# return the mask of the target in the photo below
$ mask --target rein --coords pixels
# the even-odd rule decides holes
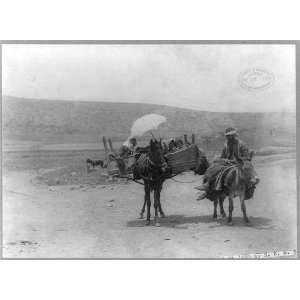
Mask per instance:
[[[175,182],[180,183],[193,183],[197,182],[197,180],[189,181],[179,181],[173,178],[173,177],[177,176],[177,174],[173,176],[171,178],[169,178]]]
[[[115,176],[113,177],[121,178],[133,181],[141,185],[145,185],[143,183],[139,182],[139,181],[127,176]]]

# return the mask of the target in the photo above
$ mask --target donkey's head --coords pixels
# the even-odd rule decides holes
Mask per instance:
[[[103,168],[107,169],[109,175],[123,175],[125,172],[125,164],[123,160],[112,153],[110,153],[106,158],[103,163]]]
[[[151,139],[150,144],[150,148],[149,157],[154,167],[160,168],[164,171],[166,170],[167,166],[167,164],[164,155],[164,150],[162,144],[162,140],[158,141],[155,139]]]
[[[203,150],[199,148],[195,145],[193,146],[197,147],[198,153],[198,164],[194,172],[199,175],[203,175],[205,173],[209,166],[209,163],[207,158]]]
[[[259,180],[259,179],[251,161],[247,160],[246,160],[239,166],[241,173],[240,171],[241,180],[242,180],[246,183],[251,185],[255,185],[258,184]]]

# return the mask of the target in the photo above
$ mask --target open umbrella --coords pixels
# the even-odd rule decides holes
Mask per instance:
[[[158,128],[160,124],[166,122],[166,118],[162,115],[156,114],[152,113],[154,114],[148,114],[141,117],[134,122],[131,128],[131,136],[129,137],[135,137],[144,135],[147,132],[154,130]]]

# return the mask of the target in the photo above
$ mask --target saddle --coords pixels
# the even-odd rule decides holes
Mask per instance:
[[[224,191],[225,193],[227,188],[231,182],[228,182],[229,178],[236,178],[237,181],[240,175],[239,162],[225,160],[223,159],[219,159],[214,161],[212,165],[208,169],[204,179],[205,182],[208,182],[209,186],[207,193],[207,198],[211,200],[214,198],[215,194]],[[245,200],[252,199],[256,186],[256,184],[250,184],[246,186]],[[234,177],[230,176],[231,174],[236,176]]]

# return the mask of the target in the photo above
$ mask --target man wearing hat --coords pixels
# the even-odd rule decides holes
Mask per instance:
[[[206,198],[210,183],[211,179],[215,177],[215,175],[219,173],[226,164],[232,162],[239,162],[248,159],[250,160],[252,155],[245,143],[236,137],[238,134],[236,128],[230,127],[225,130],[224,135],[226,139],[225,143],[220,156],[221,160],[217,160],[213,166],[209,168],[203,180],[202,186],[196,188],[205,192],[199,196],[197,200],[201,200]]]
[[[226,159],[234,161],[240,161],[244,159],[249,159],[250,157],[249,158],[250,153],[244,142],[243,142],[239,139],[237,137],[238,134],[236,129],[232,127],[230,127],[225,130],[224,134],[226,139],[224,147],[221,153],[221,157],[222,159]]]

